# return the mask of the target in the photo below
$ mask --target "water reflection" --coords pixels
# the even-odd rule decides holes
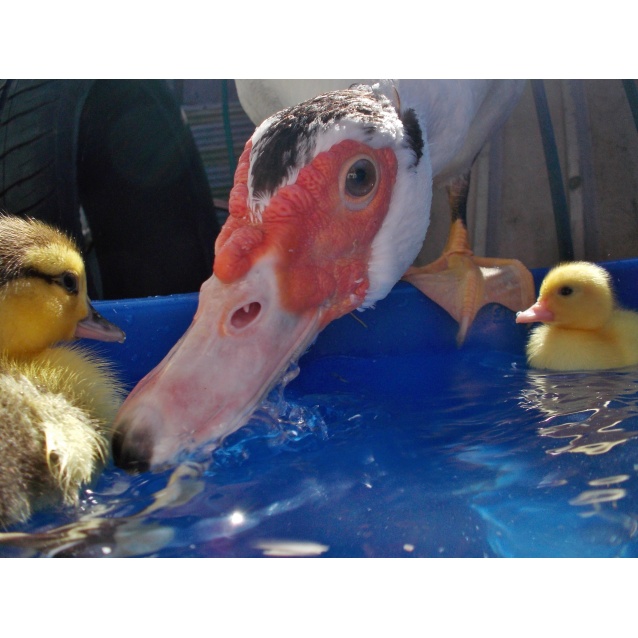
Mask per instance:
[[[171,542],[174,533],[172,528],[149,522],[148,516],[165,508],[175,508],[185,504],[203,490],[204,485],[200,478],[203,468],[193,463],[184,463],[171,472],[166,486],[153,494],[151,504],[134,515],[115,518],[109,517],[117,507],[117,502],[108,506],[97,503],[75,522],[38,533],[6,532],[0,534],[0,543],[22,548],[33,555],[38,554],[46,556],[75,556],[80,555],[124,557],[152,553],[166,546]],[[88,490],[88,499],[95,501],[95,492]]]
[[[484,439],[480,444],[483,454],[495,461],[499,452],[503,460],[498,467],[498,480],[475,496],[473,505],[487,523],[487,539],[497,556],[573,556],[632,556],[636,554],[635,540],[638,535],[636,440],[638,436],[638,369],[580,373],[540,372],[522,368],[518,377],[514,376],[509,387],[516,399],[516,409],[501,416],[492,426],[492,430],[506,418],[508,426],[504,431],[512,434],[517,427],[521,437],[505,443],[501,437],[498,449],[490,450]],[[517,459],[522,467],[514,472],[510,466]]]
[[[247,425],[217,447],[169,472],[146,473],[135,478],[110,468],[93,492],[87,491],[81,510],[52,514],[20,529],[33,532],[1,534],[2,551],[25,555],[64,556],[437,556],[614,556],[638,554],[638,503],[636,441],[638,434],[638,371],[579,374],[547,374],[528,371],[523,364],[513,366],[511,355],[468,354],[374,360],[323,359],[314,368],[322,394],[299,393],[283,405],[276,394]]]
[[[319,556],[325,553],[329,550],[329,546],[313,542],[305,542],[286,540],[265,540],[254,543],[254,547],[262,552],[264,556],[277,557],[304,557]]]
[[[205,468],[186,463],[173,471],[166,487],[156,492],[152,504],[137,513],[129,516],[116,516],[116,504],[108,508],[99,507],[72,523],[36,533],[8,532],[0,533],[0,543],[22,549],[22,555],[53,557],[116,557],[149,556],[165,550],[178,550],[182,552],[187,548],[206,547],[214,554],[215,543],[222,541],[227,543],[239,535],[262,524],[269,519],[308,505],[317,500],[326,501],[326,491],[315,481],[307,481],[296,489],[292,496],[273,501],[249,513],[235,509],[210,516],[203,514],[188,525],[178,524],[181,517],[188,518],[201,509],[194,500],[203,490],[202,474]],[[310,540],[303,540],[285,543],[276,539],[264,539],[252,546],[265,556],[306,556],[319,555],[330,549]]]
[[[619,488],[613,488],[609,489],[588,490],[580,494],[575,498],[569,501],[569,505],[589,505],[617,501],[625,497],[627,493],[625,489]]]
[[[272,494],[260,507],[253,506],[250,512],[238,508],[231,498],[223,496],[217,485],[233,490],[220,475],[236,469],[241,472],[261,460],[272,459],[273,454],[298,450],[314,440],[320,441],[327,436],[327,427],[317,408],[288,403],[278,387],[261,407],[248,426],[221,444],[209,448],[203,447],[171,471],[148,473],[135,477],[116,472],[110,486],[100,490],[86,490],[79,510],[80,516],[71,523],[33,532],[0,532],[0,545],[16,548],[20,555],[41,556],[123,557],[152,555],[171,549],[181,551],[199,546],[213,547],[217,541],[232,539],[272,518],[307,505],[314,500],[327,498],[324,488],[314,479],[303,480],[283,493]],[[285,555],[319,555],[328,550],[312,540],[301,540],[285,547],[281,541],[266,539],[252,547],[264,556]],[[207,502],[219,497],[222,502],[211,507]],[[359,415],[353,415],[348,421],[358,420]],[[244,488],[252,487],[244,478]]]
[[[588,455],[597,455],[607,453],[616,446],[638,437],[638,430],[629,429],[638,425],[638,382],[635,371],[562,374],[550,373],[528,373],[529,387],[523,390],[523,406],[541,411],[549,416],[539,424],[538,434],[542,437],[557,439],[571,439],[567,445],[547,450],[547,454],[555,456],[566,453],[580,453]]]

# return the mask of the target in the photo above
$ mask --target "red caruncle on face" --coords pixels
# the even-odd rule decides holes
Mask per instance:
[[[258,259],[267,255],[275,258],[281,303],[288,312],[302,313],[311,309],[322,308],[321,326],[361,305],[368,289],[368,264],[372,242],[387,213],[396,176],[397,164],[394,152],[388,148],[374,149],[361,142],[346,140],[317,155],[311,163],[300,170],[295,182],[277,190],[262,213],[260,221],[249,212],[247,183],[251,143],[247,144],[239,162],[229,203],[230,215],[216,242],[215,275],[225,283],[230,283],[245,275]]]

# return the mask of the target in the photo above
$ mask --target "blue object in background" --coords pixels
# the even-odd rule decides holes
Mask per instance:
[[[330,324],[300,361],[301,374],[284,389],[277,388],[245,427],[229,436],[216,450],[188,458],[174,469],[132,476],[109,466],[93,490],[87,490],[80,509],[38,514],[30,523],[0,537],[0,555],[139,556],[537,556],[635,556],[638,521],[638,369],[584,373],[553,373],[528,370],[523,351],[529,326],[514,323],[514,313],[494,304],[480,311],[462,350],[455,347],[457,324],[442,310],[409,285],[401,282],[374,310],[348,315]],[[189,325],[196,308],[197,294],[171,297],[96,303],[97,310],[128,332],[125,344],[100,344],[97,349],[114,361],[130,387],[161,360]],[[620,303],[638,309],[638,260],[604,264],[612,274]],[[546,271],[534,272],[537,287]]]

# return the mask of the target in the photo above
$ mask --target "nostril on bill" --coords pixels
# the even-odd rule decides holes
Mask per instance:
[[[261,310],[261,304],[257,302],[251,302],[236,310],[231,317],[230,320],[231,325],[236,329],[241,329],[246,327],[252,323],[258,316]]]
[[[131,431],[124,426],[124,431],[121,429],[116,429],[113,434],[112,441],[112,448],[114,463],[119,467],[130,473],[139,473],[148,471],[150,467],[150,461],[152,453],[152,440],[147,434],[138,433],[131,438]]]

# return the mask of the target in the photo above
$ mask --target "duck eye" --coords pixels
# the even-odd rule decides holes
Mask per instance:
[[[64,290],[70,294],[77,294],[79,291],[79,281],[78,277],[75,273],[71,272],[66,272],[59,276],[55,278],[55,282],[59,284]]]
[[[573,288],[572,288],[568,286],[564,286],[559,289],[559,295],[564,296],[570,296],[573,292]]]
[[[355,198],[360,198],[368,195],[374,188],[377,181],[377,174],[375,166],[369,159],[359,159],[351,165],[346,174],[345,181],[345,190],[348,195]]]

